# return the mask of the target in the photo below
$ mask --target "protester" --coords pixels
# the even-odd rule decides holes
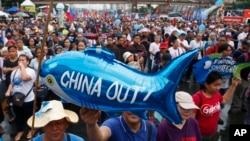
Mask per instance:
[[[233,48],[233,47],[228,44],[222,44],[219,46],[218,53],[222,54],[220,55],[222,56],[217,59],[222,59],[224,58],[230,61],[230,64],[226,61],[227,62],[220,63],[220,65],[235,65],[236,63],[231,56]],[[221,74],[222,76],[222,82],[220,92],[223,96],[227,90],[228,89],[230,84],[229,83],[230,79],[232,75],[232,74],[230,75],[225,73],[226,71],[221,72],[225,74]],[[219,70],[213,69],[215,70],[213,71],[219,71],[220,74],[221,70]]]
[[[77,123],[79,119],[78,116],[75,112],[68,110],[63,109],[63,105],[60,101],[54,100],[50,100],[52,101],[45,101],[43,102],[39,111],[35,113],[35,120],[34,125],[33,125],[35,129],[42,128],[42,129],[44,133],[41,134],[37,136],[32,139],[34,141],[83,141],[85,140],[76,135],[70,133],[66,133],[66,129],[68,128],[69,123]],[[27,120],[27,124],[31,127],[32,127],[33,116],[32,116]]]
[[[250,125],[250,72],[248,75],[248,85],[249,83],[248,87],[244,90],[244,95],[243,96],[245,104],[246,106],[247,104],[247,107],[244,119],[244,124],[249,125]]]
[[[217,132],[218,122],[221,109],[221,104],[225,104],[229,102],[232,97],[235,90],[235,89],[240,82],[241,81],[235,78],[232,79],[232,83],[226,93],[222,96],[219,92],[222,81],[222,79],[221,75],[217,72],[210,72],[206,78],[206,81],[201,86],[199,91],[197,92],[192,96],[195,103],[200,109],[201,110],[197,110],[194,114],[194,116],[197,120],[199,124],[200,129],[202,136],[202,140],[205,141],[218,141],[218,137],[219,137]],[[208,110],[203,110],[206,109]]]
[[[250,40],[249,31],[246,29],[250,26],[242,23],[233,23],[231,24],[216,22],[212,14],[210,19],[201,21],[191,20],[192,16],[187,16],[184,12],[182,16],[191,17],[181,21],[175,18],[172,20],[168,18],[152,18],[153,14],[147,14],[147,18],[141,18],[136,19],[131,16],[128,19],[121,17],[119,24],[115,23],[116,19],[119,19],[121,15],[115,18],[111,14],[111,12],[107,12],[107,16],[100,16],[97,18],[88,13],[84,12],[83,18],[77,11],[78,14],[75,13],[74,21],[64,21],[64,27],[61,28],[58,23],[57,17],[51,17],[51,20],[49,24],[49,33],[44,36],[46,17],[40,17],[35,19],[29,18],[18,18],[18,20],[6,21],[0,22],[0,32],[6,46],[12,46],[18,46],[19,54],[24,54],[28,55],[28,50],[34,50],[34,48],[41,46],[42,40],[46,38],[48,40],[43,47],[46,56],[44,60],[51,58],[56,54],[65,52],[72,47],[75,50],[74,42],[78,51],[83,51],[86,47],[90,47],[96,44],[95,38],[98,36],[102,37],[104,41],[100,45],[110,50],[116,55],[115,59],[124,62],[123,54],[128,51],[134,54],[134,59],[141,56],[144,56],[144,72],[146,73],[159,71],[170,61],[169,57],[171,57],[169,53],[157,55],[160,52],[152,54],[152,50],[150,50],[150,45],[155,44],[154,39],[157,35],[161,36],[156,50],[166,50],[173,45],[158,49],[160,44],[171,44],[175,38],[179,38],[179,47],[186,48],[186,50],[199,47],[202,49],[199,44],[193,41],[197,40],[201,35],[206,41],[208,36],[210,37],[204,46],[202,57],[198,56],[200,60],[205,54],[206,49],[208,54],[217,53],[219,52],[219,44],[224,44],[226,41],[225,36],[231,32],[235,46],[238,46],[238,36],[243,39],[239,40],[239,44],[242,43],[242,50],[235,51],[234,58],[238,63],[243,63],[249,61],[243,52],[247,52],[249,47],[244,44],[245,40]],[[195,90],[197,85],[192,85],[197,83],[195,79],[191,79],[193,75],[192,65],[199,60],[195,58],[186,72],[186,77],[179,85],[178,89],[188,89],[188,92]],[[17,64],[17,57],[14,57],[12,52],[9,58],[5,60],[3,70],[4,76],[7,72],[5,83],[10,81],[9,77],[11,72]],[[154,68],[155,70],[150,70],[153,68],[152,63],[148,64],[150,56],[156,63],[155,59],[158,61]],[[205,32],[200,33],[199,28],[200,21],[206,27]],[[181,87],[186,82],[191,82],[191,88],[189,91],[189,87]],[[236,93],[243,93],[242,88],[241,87],[237,87]],[[235,98],[234,101],[241,105],[242,101],[238,103],[239,98]],[[29,39],[32,41],[31,45],[27,44]],[[143,28],[148,30],[140,32]],[[32,39],[33,37],[35,41],[35,47]],[[34,54],[30,59],[36,58]],[[136,37],[132,41],[131,37]],[[20,38],[23,43],[19,43]],[[142,45],[146,48],[142,50]],[[163,36],[164,35],[164,42],[162,40]],[[11,47],[11,51],[15,49]],[[144,14],[139,14],[140,17]],[[243,37],[247,34],[246,38]],[[161,33],[164,30],[164,34]]]
[[[32,59],[33,57],[31,50],[26,46],[25,47],[23,40],[21,38],[17,38],[19,39],[16,39],[16,44],[18,56],[21,56],[19,55],[24,54],[30,58],[28,59]]]
[[[189,93],[182,91],[177,91],[175,95],[175,99],[177,104],[177,108],[179,112],[182,119],[182,123],[180,124],[175,124],[171,123],[165,119],[163,119],[157,129],[157,141],[177,141],[190,140],[201,141],[201,135],[199,127],[197,120],[192,117],[193,110],[195,109],[199,109],[199,107],[194,104],[192,97]]]
[[[150,57],[150,61],[148,63],[149,66],[148,67],[150,73],[152,69],[153,69],[154,63],[154,57],[157,52],[161,50],[159,49],[160,43],[160,38],[162,38],[158,35],[159,36],[155,36],[154,40],[155,41],[151,43],[149,49]]]
[[[86,124],[87,132],[88,137],[90,141],[99,141],[103,140],[108,141],[125,141],[129,140],[142,141],[150,140],[151,141],[155,141],[156,139],[156,129],[155,125],[144,120],[139,118],[131,112],[127,111],[123,112],[121,116],[113,118],[108,119],[100,126],[98,126],[97,122],[99,117],[101,113],[101,111],[86,108],[82,108],[81,110],[80,108],[80,115],[82,119]]]
[[[168,50],[170,54],[172,59],[173,59],[180,56],[186,52],[186,50],[180,46],[180,45],[177,39],[176,39],[172,41],[173,46],[168,49]]]
[[[247,36],[249,32],[249,25],[245,25],[243,31],[244,32],[239,33],[237,37],[238,43],[237,49],[238,48],[240,48],[243,40],[245,40],[245,39]]]
[[[237,49],[233,51],[233,58],[235,61],[238,60],[239,56],[240,56],[244,53],[248,52],[248,48],[250,48],[250,42],[246,41],[248,40],[243,40],[245,41],[242,41],[242,43],[240,47],[240,48]]]
[[[153,72],[151,73],[157,72],[162,68],[171,60],[171,56],[168,50],[168,43],[167,45],[164,41],[162,44],[161,42],[159,49],[160,47],[160,51],[159,51],[155,54],[154,61],[155,63],[151,72]]]
[[[205,55],[209,55],[214,53],[218,53],[219,46],[222,44],[223,44],[227,43],[226,36],[222,35],[218,38],[218,39],[217,43],[213,46],[208,47],[205,52]]]
[[[4,83],[4,84],[6,88],[4,88],[5,90],[3,91],[3,95],[4,95],[6,91],[9,86],[11,79],[11,75],[12,71],[16,70],[18,67],[18,62],[17,51],[17,47],[15,46],[9,46],[8,48],[8,52],[9,56],[8,59],[5,59],[4,62],[3,66],[2,71],[5,76],[5,80],[1,82],[3,83]],[[10,122],[8,123],[12,123],[14,121],[15,117],[12,113],[12,112],[9,111],[8,113],[9,117],[8,121]]]
[[[142,71],[143,71],[141,66],[143,63],[143,58],[141,57],[140,59],[139,57],[137,61],[135,61],[134,54],[133,54],[130,52],[125,52],[123,55],[124,62],[129,66],[137,70]]]
[[[36,78],[35,71],[32,69],[28,67],[29,61],[29,59],[27,55],[21,54],[18,59],[18,69],[14,70],[11,74],[11,81],[9,85],[8,89],[5,94],[6,97],[12,96],[16,92],[20,92],[22,93],[26,96],[24,100],[24,104],[22,106],[14,105],[13,104],[14,111],[16,115],[16,119],[17,132],[18,132],[15,137],[15,141],[19,141],[22,137],[24,133],[24,130],[28,117],[32,115],[33,111],[34,94],[33,90],[33,86]],[[31,139],[31,132],[29,131],[27,135],[27,139]]]

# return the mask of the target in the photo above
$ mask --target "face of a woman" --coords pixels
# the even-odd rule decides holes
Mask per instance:
[[[41,49],[37,49],[36,51],[36,55],[38,59],[41,55]]]
[[[36,45],[35,44],[35,43],[34,39],[30,39],[29,41],[29,45],[32,46]]]
[[[127,62],[131,62],[134,61],[134,55],[130,55],[127,59]]]
[[[43,47],[44,53],[45,55],[48,54],[48,47],[46,46]]]
[[[10,58],[14,58],[17,57],[17,49],[13,47],[8,50],[9,56]]]
[[[193,111],[193,109],[186,109],[182,107],[178,104],[177,103],[177,107],[182,119],[182,120],[186,120],[192,115]]]
[[[207,83],[205,83],[206,91],[211,94],[217,93],[220,89],[221,88],[222,80],[220,79],[217,80],[209,84]]]
[[[232,49],[229,45],[227,48],[227,49],[222,51],[222,56],[227,57],[225,56],[230,56],[232,53]]]
[[[22,63],[26,68],[28,66],[29,62],[26,57],[22,56],[21,55],[18,59],[18,63]]]
[[[71,46],[70,45],[70,41],[69,40],[65,40],[64,42],[64,46],[67,47]]]
[[[52,121],[48,123],[44,128],[43,126],[43,131],[45,132],[44,137],[45,138],[49,141],[62,141],[64,137],[64,133],[65,133],[68,126],[68,123],[66,119],[64,117],[63,119]]]
[[[3,50],[2,55],[4,58],[8,58],[8,51],[4,51]]]
[[[83,42],[79,42],[78,45],[78,50],[84,50],[86,46],[85,45]]]

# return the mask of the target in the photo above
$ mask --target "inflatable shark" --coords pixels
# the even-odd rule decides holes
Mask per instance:
[[[80,52],[72,51],[60,54],[44,62],[41,67],[40,76],[47,86],[57,95],[69,102],[82,107],[86,107],[106,111],[120,112],[121,111],[129,111],[134,112],[139,111],[152,110],[157,111],[168,120],[173,123],[181,123],[181,118],[177,109],[175,98],[175,93],[182,75],[199,50],[192,50],[173,60],[164,68],[159,72],[150,74],[138,71],[115,59],[115,55],[106,49],[91,47],[87,47],[84,52]]]

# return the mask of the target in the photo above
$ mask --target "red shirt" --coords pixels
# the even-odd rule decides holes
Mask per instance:
[[[217,44],[213,45],[215,46],[208,47],[208,48],[205,53],[206,56],[210,54],[217,53],[218,53],[219,45]]]
[[[198,91],[192,96],[195,103],[200,108],[196,113],[196,118],[198,122],[200,127],[201,133],[203,135],[209,136],[214,134],[217,130],[218,122],[221,109],[221,107],[220,105],[223,99],[223,98],[219,92],[213,94],[211,98],[206,98],[202,93],[202,91]]]

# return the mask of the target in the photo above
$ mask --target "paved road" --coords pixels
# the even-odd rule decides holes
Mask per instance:
[[[78,124],[70,124],[68,131],[69,132],[76,134],[83,137],[86,141],[88,140],[86,134],[85,126],[83,122],[80,120]],[[8,116],[5,120],[2,124],[2,125],[5,129],[6,133],[2,135],[3,140],[6,141],[12,141],[14,136],[16,132],[15,127],[14,125],[9,125],[7,121]],[[189,92],[191,95],[199,89],[199,85],[198,84],[194,82],[190,83],[182,82],[184,83],[180,83],[180,85],[177,90],[181,90]],[[230,114],[228,120],[228,124],[242,124],[243,122],[243,113],[240,112],[236,114]],[[221,141],[229,141],[229,137],[228,126],[227,127],[225,130],[226,131],[221,132]],[[65,104],[65,108],[68,109],[70,109],[78,113],[79,109],[80,108],[71,104]],[[226,110],[224,114],[227,115],[227,111]],[[22,141],[27,141],[27,139],[23,139]],[[225,108],[228,108],[226,105]],[[238,92],[240,91],[242,90],[238,90]]]

